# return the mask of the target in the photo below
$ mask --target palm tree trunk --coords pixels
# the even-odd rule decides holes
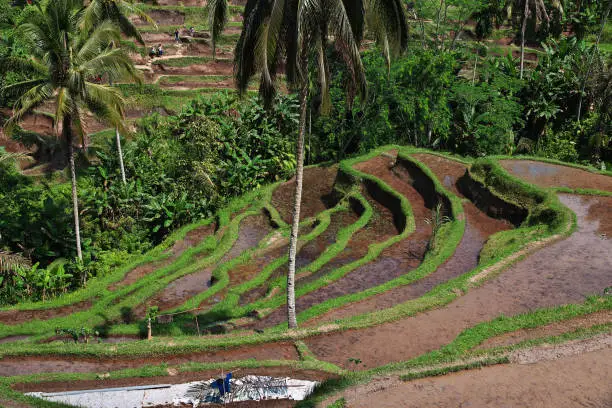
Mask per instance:
[[[600,31],[599,31],[593,51],[589,57],[587,64],[588,64],[587,70],[581,85],[577,110],[577,122],[580,122],[581,118],[583,95],[586,87],[586,83],[590,74],[592,66],[592,62],[595,52],[597,52],[602,35],[605,28],[608,16],[612,8],[612,0],[608,0],[608,4],[606,8],[602,17],[602,22]]]
[[[520,79],[524,78],[523,77],[524,67],[524,58],[525,38],[526,28],[529,11],[529,0],[524,0],[525,2],[524,13],[521,31],[521,40],[520,63]]]
[[[62,131],[64,134],[64,140],[66,140],[68,144],[69,156],[69,164],[71,176],[72,191],[73,211],[75,232],[77,255],[78,260],[82,261],[81,239],[80,234],[80,229],[79,210],[78,203],[77,184],[75,167],[74,152],[73,140],[71,126],[71,120],[68,114],[63,118]],[[86,275],[84,278],[84,283],[86,283]]]
[[[216,62],[216,39],[214,35],[212,37],[212,52],[213,62]]]
[[[120,169],[123,184],[126,185],[126,177],[123,158],[122,149],[119,131],[117,127],[116,130],[116,140],[118,152]]]
[[[308,85],[306,82],[300,91],[300,117],[299,132],[296,152],[297,162],[294,203],[289,248],[289,265],[287,279],[287,308],[288,324],[289,328],[297,328],[296,310],[295,301],[295,282],[296,260],[301,204],[303,178],[304,156],[304,139],[306,127],[307,99]]]

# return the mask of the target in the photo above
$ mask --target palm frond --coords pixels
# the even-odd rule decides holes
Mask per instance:
[[[408,24],[401,0],[366,0],[366,12],[368,28],[373,31],[379,44],[382,48],[389,65],[391,57],[399,54],[405,50],[408,44]]]
[[[228,15],[229,9],[227,0],[207,0],[206,7],[208,14],[208,22],[211,35],[213,59],[216,58],[216,43],[224,28],[228,20]]]

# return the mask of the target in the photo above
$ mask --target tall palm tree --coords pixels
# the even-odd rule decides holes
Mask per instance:
[[[140,44],[144,45],[145,43],[138,29],[128,17],[133,14],[156,26],[156,22],[146,13],[133,4],[133,0],[91,0],[84,12],[81,19],[80,28],[87,31],[91,30],[102,22],[109,20],[113,22],[118,26],[122,33],[128,37],[136,39]],[[120,134],[119,129],[115,127],[115,132],[119,161],[120,172],[123,184],[126,185],[126,174],[124,165]],[[109,75],[109,84],[111,79]]]
[[[310,81],[309,77],[311,64],[317,77],[316,81],[322,101],[322,111],[329,109],[330,103],[329,89],[330,73],[326,55],[328,43],[332,43],[345,64],[348,74],[350,91],[361,95],[363,101],[366,91],[366,80],[358,45],[362,39],[366,20],[369,28],[373,31],[387,59],[405,49],[408,40],[406,19],[404,14],[401,0],[248,0],[245,7],[243,31],[237,44],[235,55],[235,73],[237,88],[241,94],[247,91],[249,80],[256,74],[261,74],[260,94],[266,104],[271,104],[276,93],[278,73],[284,68],[288,85],[299,93],[300,119],[296,150],[297,163],[293,212],[289,249],[289,264],[287,282],[287,311],[289,328],[297,327],[295,304],[295,270],[303,178],[304,140]]]
[[[216,60],[216,43],[224,28],[228,20],[229,5],[227,0],[207,0],[206,8],[208,13],[208,22],[211,35],[213,60]]]
[[[543,20],[549,23],[550,19],[545,7],[544,0],[517,0],[515,4],[522,6],[523,10],[521,29],[521,37],[520,60],[520,78],[523,79],[524,69],[524,62],[525,40],[526,29],[529,16],[534,15],[537,25]]]
[[[83,121],[86,110],[92,113],[100,120],[108,123],[123,131],[127,131],[124,125],[124,99],[117,89],[89,81],[103,72],[110,72],[115,78],[128,77],[139,80],[140,76],[127,55],[121,49],[109,47],[109,43],[120,40],[120,32],[116,25],[109,21],[103,22],[90,31],[79,28],[83,15],[83,0],[54,0],[43,8],[39,6],[30,20],[17,29],[31,44],[30,59],[7,59],[0,62],[0,68],[4,65],[28,69],[34,78],[5,87],[2,91],[7,94],[20,96],[14,106],[13,116],[5,123],[6,132],[10,133],[23,116],[47,101],[53,102],[55,109],[55,124],[58,134],[67,144],[72,187],[72,195],[77,257],[82,260],[74,150],[75,138],[83,140],[86,134]]]

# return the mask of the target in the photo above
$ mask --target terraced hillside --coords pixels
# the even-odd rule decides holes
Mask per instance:
[[[612,177],[607,174],[535,160],[488,158],[471,161],[413,148],[387,146],[332,166],[307,168],[297,265],[297,306],[300,329],[287,331],[284,310],[292,181],[272,185],[237,199],[215,216],[179,230],[160,246],[83,289],[45,303],[24,304],[0,310],[0,402],[9,406],[57,406],[22,395],[27,391],[57,391],[193,381],[217,375],[221,369],[328,381],[311,399],[331,404],[338,398],[348,398],[351,406],[366,406],[369,387],[382,383],[379,374],[392,375],[380,388],[407,389],[424,399],[419,388],[403,381],[482,365],[513,362],[490,369],[521,376],[526,369],[535,384],[548,384],[547,368],[528,370],[519,364],[536,361],[548,352],[530,348],[541,343],[579,342],[567,355],[588,351],[605,354],[612,341],[612,298],[603,291],[612,285],[612,233],[609,215],[612,210]],[[591,384],[590,396],[598,403],[608,397],[596,387],[602,373],[612,370],[609,358],[594,371],[580,369],[594,356],[581,354],[571,357],[579,384]],[[56,333],[56,329],[95,329],[99,334],[77,343]],[[153,320],[153,340],[145,341],[147,314],[155,306],[160,316]],[[519,406],[522,394],[510,383],[503,385]],[[580,387],[567,391],[564,398],[580,398]],[[388,393],[388,406],[392,406],[402,394]],[[483,388],[477,398],[487,398]]]

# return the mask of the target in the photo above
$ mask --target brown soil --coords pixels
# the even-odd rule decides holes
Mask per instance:
[[[171,256],[161,261],[153,262],[144,264],[137,267],[128,272],[121,281],[115,283],[108,288],[111,290],[115,290],[120,287],[126,286],[135,283],[141,278],[172,263],[175,260],[186,250],[201,243],[204,239],[214,233],[216,225],[213,223],[209,225],[197,228],[187,233],[184,239],[177,241],[169,251]]]
[[[152,66],[153,72],[160,74],[173,75],[232,75],[233,71],[233,66],[231,61],[219,60],[217,61],[211,61],[201,64],[196,64],[182,67],[180,66],[170,66],[162,64],[153,64]]]
[[[349,407],[372,407],[372,401],[376,401],[376,408],[395,407],[520,407],[596,407],[612,407],[612,390],[607,379],[612,378],[612,347],[601,350],[552,361],[544,361],[528,365],[512,364],[495,366],[407,382],[393,381],[377,385],[373,383],[355,390],[348,390],[344,393]]]
[[[556,336],[583,328],[588,328],[597,325],[612,323],[612,310],[605,310],[603,311],[558,322],[535,328],[523,329],[518,330],[487,339],[474,349],[484,349],[514,345],[527,340]]]
[[[112,379],[105,379],[70,381],[58,381],[19,383],[15,383],[12,387],[13,389],[23,393],[30,392],[61,392],[79,390],[88,390],[132,386],[137,386],[161,384],[178,384],[187,382],[207,380],[221,376],[221,370],[207,370],[195,372],[172,372],[172,375],[159,377],[143,377]],[[281,367],[241,368],[233,370],[234,376],[239,378],[249,375],[266,375],[276,377],[284,377],[288,376],[292,378],[317,381],[322,381],[326,379],[336,377],[328,373],[312,370],[304,370],[291,367]],[[224,373],[229,372],[226,369]]]
[[[337,166],[329,167],[316,167],[304,169],[302,197],[300,216],[300,220],[314,216],[326,209],[333,187],[337,172]],[[291,223],[295,188],[295,176],[288,181],[278,186],[273,193],[271,203],[276,208],[283,220],[287,223]]]
[[[24,374],[52,372],[66,372],[70,373],[85,372],[104,373],[124,369],[165,363],[171,366],[195,362],[220,362],[252,359],[261,360],[298,360],[298,354],[293,344],[280,342],[229,349],[221,349],[213,351],[144,358],[131,358],[125,357],[98,359],[55,356],[37,356],[7,357],[0,359],[0,376],[12,376]]]
[[[152,18],[156,22],[158,26],[179,25],[183,25],[185,20],[185,16],[182,12],[175,10],[169,10],[155,9],[147,12],[148,16]],[[136,26],[150,25],[150,23],[144,19],[136,18],[134,22]]]
[[[269,220],[265,215],[261,214],[256,216],[250,216],[243,219],[240,225],[239,234],[238,238],[232,247],[217,264],[208,267],[201,271],[186,275],[173,281],[160,292],[143,304],[135,308],[134,315],[138,317],[143,317],[146,312],[147,306],[153,305],[158,306],[161,311],[167,310],[178,306],[191,297],[208,289],[212,284],[211,279],[212,273],[216,267],[238,256],[246,250],[257,245],[271,230]]]
[[[512,174],[538,186],[545,187],[565,187],[573,189],[595,189],[607,191],[612,191],[612,177],[590,172],[585,170],[565,166],[526,160],[501,160],[500,162],[503,167]]]
[[[0,323],[7,325],[14,325],[33,320],[45,320],[70,315],[70,314],[86,310],[90,308],[92,303],[88,300],[65,306],[56,308],[33,310],[14,310],[0,311]]]
[[[482,212],[470,202],[464,202],[464,212],[466,223],[464,234],[452,257],[431,274],[409,285],[398,287],[361,301],[333,310],[307,322],[309,326],[340,319],[390,307],[422,296],[438,285],[472,270],[477,266],[479,254],[484,244],[490,235],[503,230],[509,229],[511,225],[505,221],[492,218]],[[425,154],[414,155],[418,160],[426,164],[447,188],[463,198],[456,185],[459,178],[465,173],[466,167],[460,163],[433,155]]]
[[[557,242],[514,264],[501,275],[470,291],[447,306],[400,320],[365,329],[320,336],[306,341],[311,350],[320,358],[348,367],[348,358],[360,358],[367,368],[391,362],[405,360],[436,349],[450,342],[463,330],[501,315],[513,315],[541,308],[584,301],[585,296],[602,293],[603,289],[611,284],[610,265],[612,261],[612,241],[605,240],[595,233],[599,222],[587,220],[588,208],[600,198],[569,195],[560,195],[562,202],[577,214],[578,230],[568,238]]]

